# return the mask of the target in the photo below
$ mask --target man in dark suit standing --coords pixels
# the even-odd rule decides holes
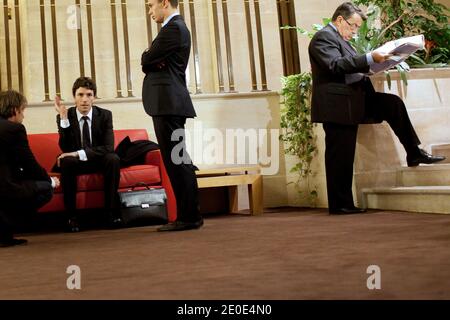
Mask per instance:
[[[51,199],[53,192],[53,188],[59,187],[59,179],[49,177],[44,168],[39,165],[30,149],[25,128],[22,124],[25,108],[27,104],[26,98],[18,92],[10,90],[0,93],[0,195],[0,247],[6,247],[27,244],[27,239],[14,239],[12,227],[17,218],[28,218]]]
[[[322,123],[326,136],[325,140],[326,146],[325,158],[329,209],[330,214],[350,214],[366,212],[354,206],[352,190],[353,167],[358,123],[374,123],[387,121],[406,150],[408,166],[416,166],[423,162],[428,164],[443,160],[444,157],[430,155],[418,147],[420,142],[411,123],[403,101],[396,95],[375,92],[370,80],[365,74],[369,72],[371,65],[382,62],[389,58],[387,54],[375,51],[359,56],[349,42],[356,33],[366,16],[359,8],[350,2],[346,2],[339,6],[333,15],[331,23],[315,34],[309,46],[309,51],[313,80],[312,111],[312,121]]]
[[[75,81],[72,91],[76,106],[68,109],[63,105],[59,97],[55,97],[55,108],[58,113],[57,118],[57,123],[59,134],[59,145],[63,153],[58,157],[56,166],[61,172],[61,180],[64,196],[64,202],[68,220],[68,232],[79,232],[80,228],[76,210],[77,176],[88,173],[101,172],[104,178],[104,212],[110,228],[116,228],[122,225],[117,191],[119,186],[120,176],[120,159],[114,152],[114,140],[112,116],[112,112],[93,105],[97,90],[95,82],[91,79],[86,77],[81,77]]]
[[[194,118],[196,114],[187,88],[185,71],[188,65],[191,43],[190,34],[183,19],[178,12],[178,0],[149,0],[149,15],[158,23],[163,23],[162,28],[150,47],[142,55],[142,70],[146,74],[143,85],[143,102],[145,110],[152,117],[155,131],[162,155],[177,201],[177,220],[158,229],[158,231],[177,231],[200,228],[203,224],[203,220],[200,214],[198,206],[198,189],[195,171],[194,167],[185,147],[185,126],[186,118]],[[177,150],[181,149],[180,153],[171,153],[175,146]]]

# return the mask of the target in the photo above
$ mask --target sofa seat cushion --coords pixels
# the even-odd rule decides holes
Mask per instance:
[[[150,185],[160,184],[161,180],[160,171],[158,166],[150,165],[138,165],[120,169],[120,180],[119,189],[124,189],[132,187],[139,183],[143,182]],[[78,192],[93,191],[103,191],[103,175],[99,173],[93,173],[91,174],[87,174],[79,175],[77,179],[77,188]],[[57,193],[61,193],[62,191],[61,187],[54,191]],[[50,174],[53,176],[58,176],[55,174]]]

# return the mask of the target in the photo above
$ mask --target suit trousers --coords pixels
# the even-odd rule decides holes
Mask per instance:
[[[334,210],[341,208],[350,208],[354,206],[352,190],[353,167],[358,127],[358,125],[344,125],[333,123],[324,123],[323,126],[325,133],[325,143],[326,147],[325,156],[328,201],[329,209]],[[366,95],[366,109],[365,118],[378,122],[387,121],[390,126],[404,147],[407,153],[416,151],[420,141],[411,123],[405,106],[403,102],[397,95],[375,92]]]
[[[76,204],[77,182],[77,176],[79,175],[99,172],[99,173],[103,174],[104,182],[104,207],[105,213],[109,215],[110,218],[119,216],[119,208],[118,191],[120,179],[120,160],[117,154],[113,153],[109,153],[98,159],[85,161],[81,161],[77,158],[73,157],[68,157],[61,159],[60,163],[61,177],[61,184],[63,189],[64,203],[68,218],[72,218],[76,217]]]
[[[50,201],[53,195],[53,189],[50,182],[46,181],[28,181],[25,183],[35,184],[35,193],[33,197],[20,199],[13,203],[7,199],[0,199],[0,240],[6,240],[12,238],[13,234],[13,226],[25,219],[30,219],[36,212],[40,208]]]
[[[189,155],[186,150],[185,137],[185,126],[186,118],[178,116],[153,116],[152,118],[156,135],[165,167],[169,176],[173,190],[175,194],[177,206],[177,220],[185,222],[194,222],[200,219],[197,178],[196,179],[195,168]]]

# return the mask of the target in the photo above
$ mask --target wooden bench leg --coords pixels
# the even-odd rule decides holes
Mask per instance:
[[[238,190],[237,186],[229,186],[228,188],[229,206],[229,213],[233,213],[238,211]]]
[[[258,215],[263,213],[263,202],[262,193],[263,187],[262,176],[259,176],[254,182],[253,184],[248,185],[249,198],[250,206],[250,210],[252,215]]]

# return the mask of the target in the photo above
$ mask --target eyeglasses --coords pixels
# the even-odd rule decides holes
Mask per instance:
[[[355,30],[360,28],[360,25],[358,25],[355,23],[349,23],[347,19],[343,17],[342,17],[345,21],[350,27],[350,28]]]

